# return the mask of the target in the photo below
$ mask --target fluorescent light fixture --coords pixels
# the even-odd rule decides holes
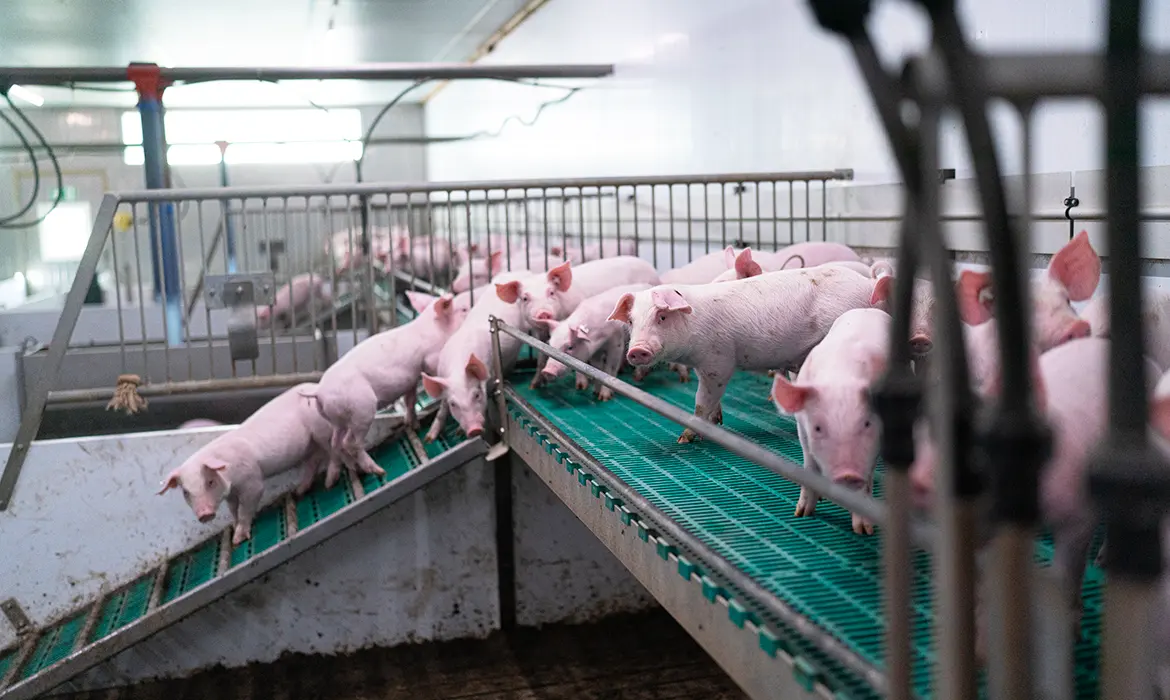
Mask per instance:
[[[357,109],[295,109],[173,110],[165,112],[165,128],[169,142],[168,162],[172,165],[216,164],[221,160],[215,141],[230,142],[225,160],[230,164],[332,163],[358,159],[362,154],[361,112]],[[141,118],[136,112],[129,111],[122,114],[122,138],[124,146],[124,162],[128,165],[140,165],[143,161]]]
[[[28,103],[38,107],[43,106],[44,102],[43,97],[19,85],[13,84],[8,91],[10,95]]]

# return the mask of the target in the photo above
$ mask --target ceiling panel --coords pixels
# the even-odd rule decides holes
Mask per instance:
[[[526,3],[521,0],[0,0],[0,66],[121,66],[133,61],[152,61],[171,66],[330,66],[380,62],[462,61]],[[308,100],[329,105],[375,103],[388,100],[406,85],[398,83],[362,83],[339,81],[332,83],[299,83],[277,86],[211,84],[171,89],[166,101],[173,106],[276,105],[305,105]],[[40,89],[49,104],[135,104],[134,94]],[[420,98],[427,91],[419,90],[411,97]]]

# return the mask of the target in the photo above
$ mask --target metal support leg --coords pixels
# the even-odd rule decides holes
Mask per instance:
[[[233,274],[237,272],[237,265],[236,244],[234,232],[234,226],[228,211],[229,203],[226,199],[221,202],[225,214],[225,224],[224,228],[225,242],[225,255],[228,274]],[[220,141],[216,143],[220,151],[219,173],[221,186],[228,187],[229,183],[228,172],[226,162],[226,151],[228,146],[227,142]]]
[[[155,298],[165,305],[166,333],[168,345],[176,346],[182,343],[182,309],[183,301],[180,288],[179,265],[173,202],[150,204],[150,235],[153,289]],[[165,189],[167,185],[166,167],[167,148],[163,123],[162,93],[167,84],[160,77],[159,66],[152,64],[131,64],[127,71],[129,79],[135,83],[139,96],[138,110],[141,114],[146,185],[148,189]]]

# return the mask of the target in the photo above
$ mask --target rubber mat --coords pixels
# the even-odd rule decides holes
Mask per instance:
[[[541,389],[529,390],[526,376],[516,374],[511,383],[518,393],[581,447],[684,528],[804,616],[810,618],[880,669],[882,662],[883,630],[879,536],[867,537],[852,533],[850,513],[835,504],[822,499],[813,518],[793,516],[800,486],[704,440],[679,446],[680,426],[622,396],[605,403],[595,401],[591,392],[574,390],[571,376]],[[759,375],[737,372],[723,401],[724,427],[799,463],[803,461],[793,418],[779,415],[768,398],[770,380]],[[914,683],[918,694],[929,697],[931,668],[935,660],[931,637],[932,603],[929,555],[916,551],[913,584]],[[1102,572],[1094,566],[1086,572],[1083,635],[1077,649],[1078,698],[1096,698]],[[826,674],[826,684],[845,698],[876,698],[874,691],[807,642],[797,638],[792,652],[812,661]],[[674,374],[659,370],[640,383],[640,387],[691,413],[696,382],[680,383]],[[1051,544],[1043,539],[1037,543],[1037,561],[1051,562]],[[874,495],[881,496],[882,469],[879,465]],[[772,621],[793,640],[793,632]]]

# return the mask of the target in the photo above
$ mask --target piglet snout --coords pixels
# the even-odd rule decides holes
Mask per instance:
[[[481,426],[474,426],[468,429],[467,434],[469,438],[473,438],[479,436],[484,432]]]
[[[533,319],[539,321],[547,321],[554,320],[554,315],[551,310],[546,309],[542,309],[535,312]]]
[[[214,511],[210,512],[206,512],[198,513],[197,517],[200,523],[207,523],[214,519],[215,515]]]
[[[919,355],[924,355],[929,353],[932,349],[933,345],[930,338],[921,334],[916,334],[910,338],[910,346],[913,353]]]
[[[1091,328],[1089,323],[1082,319],[1076,319],[1068,328],[1061,338],[1062,343],[1081,338],[1086,338],[1090,336],[1091,332]]]
[[[630,347],[627,353],[627,359],[631,365],[645,365],[650,363],[653,358],[653,353],[644,345],[638,344]]]
[[[865,486],[866,480],[859,474],[851,472],[844,472],[834,476],[833,481],[837,483],[852,489],[860,489]]]

